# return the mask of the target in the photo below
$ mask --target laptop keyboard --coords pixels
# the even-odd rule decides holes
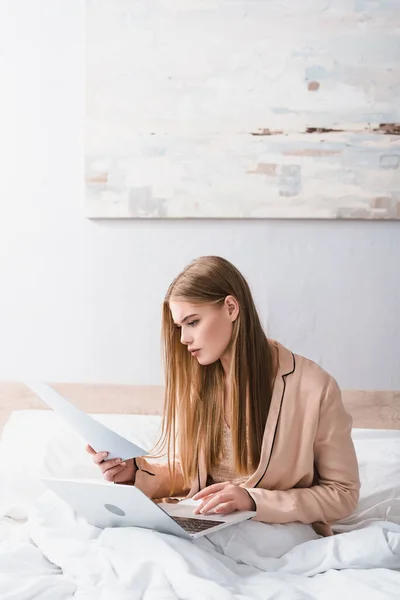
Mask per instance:
[[[176,522],[188,533],[192,534],[201,532],[220,524],[224,524],[224,521],[218,521],[202,519],[190,518],[178,517],[174,516],[173,519]]]

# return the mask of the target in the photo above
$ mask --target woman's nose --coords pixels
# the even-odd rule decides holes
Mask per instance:
[[[191,342],[191,337],[189,334],[189,332],[185,331],[183,327],[182,326],[181,335],[181,343],[187,345]]]

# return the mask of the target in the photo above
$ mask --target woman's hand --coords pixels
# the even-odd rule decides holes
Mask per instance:
[[[96,452],[89,444],[85,448],[88,453],[92,455],[92,460],[100,469],[104,479],[111,482],[117,483],[134,484],[136,472],[136,468],[134,460],[130,459],[123,461],[119,458],[115,459],[107,460],[108,452]]]
[[[230,482],[224,482],[211,485],[205,488],[193,496],[193,500],[198,500],[203,499],[203,502],[196,507],[193,514],[207,514],[211,512],[221,514],[228,514],[238,510],[251,511],[256,510],[256,506],[254,501],[245,489]]]

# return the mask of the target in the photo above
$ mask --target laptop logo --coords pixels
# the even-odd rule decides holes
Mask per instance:
[[[105,504],[104,507],[110,512],[116,515],[121,516],[126,516],[126,513],[120,508],[114,505],[110,504]]]

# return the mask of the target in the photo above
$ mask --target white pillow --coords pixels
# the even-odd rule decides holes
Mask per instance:
[[[44,489],[39,477],[67,477],[100,478],[100,472],[85,450],[85,441],[53,411],[37,410],[13,411],[5,426],[0,444],[0,503],[12,501],[23,502],[35,499]],[[361,488],[359,504],[353,515],[335,525],[335,531],[343,531],[357,527],[371,520],[387,520],[400,523],[400,431],[353,429],[352,435],[360,467]],[[93,415],[97,420],[146,449],[150,450],[157,439],[160,431],[161,417],[152,415],[114,414]]]
[[[379,520],[386,520],[400,524],[400,430],[353,429],[352,434],[359,465],[361,485],[359,503],[353,514],[335,525],[335,531],[345,531],[363,526],[369,522]]]

